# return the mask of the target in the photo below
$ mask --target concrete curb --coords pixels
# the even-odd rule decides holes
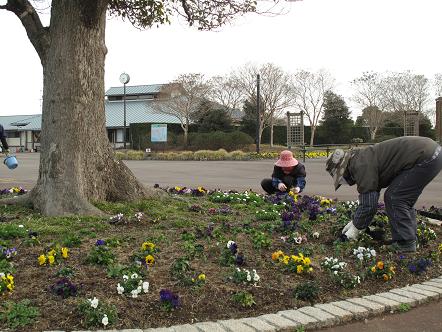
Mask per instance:
[[[103,332],[184,332],[260,332],[293,331],[301,327],[307,330],[329,327],[344,324],[351,321],[379,315],[383,313],[396,310],[404,304],[414,307],[432,300],[439,300],[442,296],[442,276],[422,283],[395,289],[377,294],[327,303],[304,307],[297,309],[280,311],[275,314],[268,314],[255,317],[237,319],[221,320],[214,322],[204,322],[193,324],[176,325],[169,327],[141,329],[106,330],[97,330]],[[44,331],[48,332],[65,332],[63,331]],[[79,332],[91,332],[89,331],[75,331]]]

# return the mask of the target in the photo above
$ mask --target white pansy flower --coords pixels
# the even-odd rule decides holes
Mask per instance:
[[[91,300],[92,299],[88,299],[89,303],[90,301],[91,307],[93,307],[95,310],[98,306],[99,300],[95,297]]]
[[[135,273],[134,273],[131,275],[131,279],[135,279],[139,276]]]
[[[227,248],[230,249],[230,245],[231,247],[234,243],[235,245],[235,242],[230,240],[229,240],[227,244]]]
[[[143,282],[142,286],[144,293],[147,293],[149,290],[149,286],[150,286],[149,282],[145,281],[146,282]]]
[[[376,255],[376,251],[374,249],[370,250],[370,252],[371,256],[375,257]]]
[[[318,239],[320,234],[318,233],[320,232],[315,232],[311,235],[315,238]]]
[[[105,326],[107,326],[109,322],[108,319],[107,315],[105,313],[102,320],[102,324]]]
[[[126,281],[130,278],[126,275],[123,275],[123,280]]]
[[[138,294],[137,290],[132,290],[131,293],[132,298],[137,298],[138,296]]]
[[[119,282],[117,286],[117,291],[119,295],[123,294],[124,292],[124,287],[121,286]]]

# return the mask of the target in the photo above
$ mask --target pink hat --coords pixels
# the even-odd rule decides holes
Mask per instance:
[[[282,151],[279,158],[275,164],[276,166],[281,167],[292,167],[298,165],[298,161],[294,158],[292,152],[288,150],[283,150],[285,151]]]

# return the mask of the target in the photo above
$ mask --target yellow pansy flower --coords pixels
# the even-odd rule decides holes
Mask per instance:
[[[55,261],[55,257],[51,255],[48,255],[48,260],[49,264],[51,264],[52,265]]]
[[[283,259],[283,263],[286,265],[288,265],[290,258],[290,257],[285,255]]]
[[[302,265],[297,265],[297,272],[298,274],[302,273],[304,269]]]
[[[371,270],[373,273],[376,272],[376,266],[373,266],[371,269]]]
[[[311,263],[311,261],[309,257],[306,257],[304,260],[306,265],[310,265]]]
[[[155,244],[151,242],[144,242],[142,245],[142,250],[144,251],[149,250],[153,250],[155,248]]]
[[[62,249],[61,247],[62,257],[66,259],[68,256],[68,251],[69,251],[67,247],[63,247]]]
[[[52,249],[48,252],[48,256],[55,256],[56,255],[56,251],[53,249]]]
[[[44,265],[46,262],[46,256],[44,255],[40,255],[38,258],[39,265]]]
[[[12,285],[14,284],[8,284],[6,287],[11,291],[13,291],[14,286]]]
[[[206,279],[206,275],[204,274],[199,274],[198,279],[198,280],[203,281],[207,280]]]
[[[386,282],[387,281],[389,280],[389,276],[387,274],[383,274],[383,278]]]
[[[151,265],[153,265],[155,261],[154,257],[151,255],[147,255],[145,258],[146,264]]]
[[[381,261],[380,260],[377,264],[378,269],[383,269],[384,267],[384,263]]]

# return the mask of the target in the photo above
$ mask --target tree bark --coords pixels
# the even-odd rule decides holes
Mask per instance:
[[[273,138],[274,130],[274,126],[273,119],[271,119],[270,126],[270,147],[273,147],[274,145],[274,136]]]
[[[315,134],[316,126],[311,125],[311,129],[310,144],[311,148],[314,144],[314,138]]]
[[[46,57],[42,59],[44,79],[41,145],[39,176],[37,183],[30,193],[30,198],[34,207],[42,213],[49,216],[78,214],[83,215],[94,215],[102,213],[90,203],[94,201],[123,201],[139,199],[151,193],[138,182],[130,170],[120,161],[116,160],[106,134],[104,104],[104,69],[107,50],[105,44],[105,29],[107,1],[103,0],[94,1],[80,0],[53,0],[52,4],[50,30],[50,44],[46,52]]]

